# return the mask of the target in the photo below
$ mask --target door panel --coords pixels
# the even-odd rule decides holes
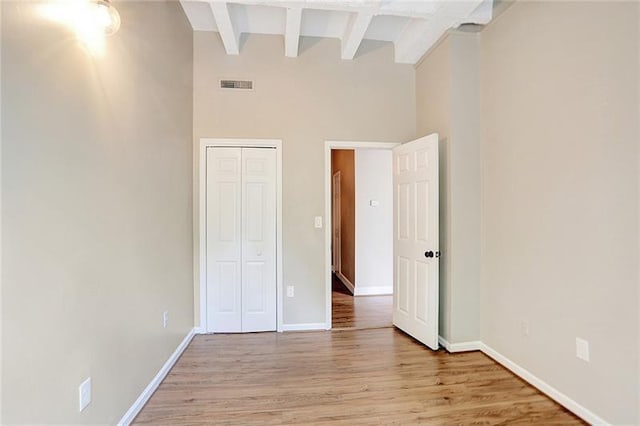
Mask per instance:
[[[228,283],[236,283],[240,281],[237,272],[237,262],[228,262],[220,261],[215,263],[213,274],[221,285],[215,286],[216,296],[214,303],[216,311],[220,313],[232,313],[237,312],[237,285],[231,285]],[[229,285],[224,285],[226,283]]]
[[[393,324],[408,334],[435,350],[438,346],[438,293],[439,253],[438,244],[438,136],[434,134],[394,148],[394,270],[394,291]],[[426,257],[427,252],[433,252],[433,257]]]
[[[242,332],[276,331],[276,153],[274,149],[252,148],[242,148],[242,195],[243,201],[242,216],[242,263],[243,267],[242,286]]]
[[[409,314],[409,300],[410,296],[409,291],[409,287],[405,285],[394,288],[394,295],[397,295],[394,301],[394,306],[403,314]],[[397,273],[397,282],[402,283],[406,283],[410,282],[412,273],[410,267],[411,263],[410,260],[401,256],[397,256],[397,261],[396,265]]]
[[[241,148],[208,148],[206,158],[207,175],[206,180],[207,187],[206,194],[206,277],[207,299],[207,323],[209,332],[241,332],[241,230],[240,226],[241,202]]]
[[[267,190],[264,183],[245,183],[246,199],[246,203],[245,207],[247,211],[246,224],[246,241],[259,243],[263,241],[264,213],[265,202],[264,198],[266,194]]]
[[[263,313],[268,310],[266,309],[264,295],[265,262],[247,262],[245,265],[245,281],[244,279],[246,296],[244,299],[243,310],[249,313]],[[247,331],[243,327],[243,331]]]

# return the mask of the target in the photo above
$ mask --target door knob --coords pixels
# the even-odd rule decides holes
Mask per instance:
[[[432,251],[426,251],[425,253],[425,257],[429,258],[433,258],[434,256],[434,252]]]

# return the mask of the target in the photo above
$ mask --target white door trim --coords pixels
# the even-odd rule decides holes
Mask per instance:
[[[198,254],[199,265],[195,285],[200,297],[199,304],[199,322],[198,331],[207,330],[206,279],[206,169],[206,147],[235,147],[258,148],[275,148],[276,152],[276,262],[277,332],[283,332],[283,267],[282,222],[282,141],[274,139],[234,139],[200,138],[198,160],[199,180],[199,196],[194,201],[194,210],[198,211],[198,220],[194,222],[194,239],[198,239],[199,243]],[[194,309],[198,308],[194,300]]]
[[[331,150],[338,149],[385,149],[390,150],[399,145],[401,143],[387,142],[347,141],[339,141],[325,140],[325,147],[324,172],[325,178],[325,211],[324,215],[326,219],[325,228],[325,263],[324,267],[325,277],[325,304],[326,308],[325,313],[325,329],[329,331],[332,327],[332,301],[331,297],[332,291],[331,266],[332,260],[331,256],[332,232],[333,228],[331,206],[331,183],[332,179],[331,166]]]

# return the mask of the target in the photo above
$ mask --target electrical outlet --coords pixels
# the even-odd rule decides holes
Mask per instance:
[[[590,361],[589,348],[589,344],[586,340],[576,337],[576,357],[585,361],[588,362]]]
[[[169,319],[169,311],[164,311],[163,314],[163,328],[167,328],[168,323]]]
[[[314,219],[314,224],[315,228],[322,228],[322,217],[320,216],[316,216]]]
[[[291,297],[290,298],[294,297],[294,286],[287,286],[287,297]]]
[[[521,330],[522,336],[528,337],[530,332],[529,325],[530,324],[526,321],[522,321],[521,324]]]
[[[91,401],[91,379],[90,377],[80,384],[79,389],[79,411],[81,412],[88,406]]]

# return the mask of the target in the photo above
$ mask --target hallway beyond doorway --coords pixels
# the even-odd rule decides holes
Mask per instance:
[[[351,330],[392,327],[392,309],[393,295],[371,296],[362,296],[354,297],[339,279],[332,273],[332,330]]]

